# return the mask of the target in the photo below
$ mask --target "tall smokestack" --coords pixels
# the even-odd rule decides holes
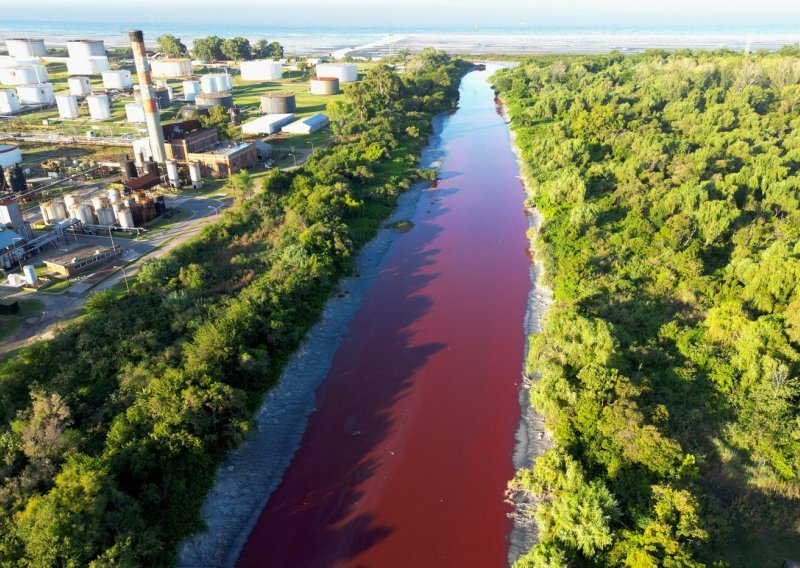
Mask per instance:
[[[143,38],[142,30],[134,30],[129,32],[129,37],[131,42],[135,64],[138,76],[142,103],[149,135],[150,145],[154,160],[162,164],[166,162],[166,154],[164,140],[159,111],[157,105]]]

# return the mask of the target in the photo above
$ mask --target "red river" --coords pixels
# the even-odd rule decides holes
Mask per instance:
[[[317,411],[311,415],[302,443],[280,485],[267,503],[238,560],[238,567],[501,567],[507,564],[510,506],[504,503],[504,488],[514,473],[512,455],[520,413],[518,394],[525,338],[523,326],[530,286],[523,190],[506,123],[497,110],[486,72],[471,72],[462,81],[459,110],[445,120],[441,137],[444,153],[438,187],[422,194],[413,220],[414,228],[393,242],[379,274],[336,353],[328,378],[317,390]]]

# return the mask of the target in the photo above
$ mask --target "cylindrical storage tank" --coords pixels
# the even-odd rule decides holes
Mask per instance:
[[[119,191],[115,188],[109,188],[107,191],[107,196],[110,203],[113,204],[117,203],[120,199],[120,195]]]
[[[0,89],[0,114],[11,114],[19,111],[21,109],[19,98],[15,90],[7,89]]]
[[[316,65],[316,75],[319,77],[334,77],[338,79],[341,84],[350,82],[354,82],[358,80],[357,66],[352,63],[326,63]]]
[[[189,167],[190,178],[192,185],[193,189],[199,189],[203,187],[201,168],[200,162],[190,162]]]
[[[183,120],[199,119],[199,117],[203,116],[208,115],[208,108],[199,108],[194,105],[187,105],[182,107],[180,112]]]
[[[143,105],[140,103],[129,103],[125,105],[126,121],[130,123],[145,123],[146,121]]]
[[[339,93],[340,87],[339,79],[335,77],[312,77],[310,81],[310,92],[315,95],[326,96],[335,95]]]
[[[16,58],[26,58],[41,57],[47,55],[45,44],[43,39],[36,39],[15,38],[6,40],[6,46],[9,56]]]
[[[261,111],[266,114],[288,114],[296,112],[296,98],[294,93],[274,92],[272,93],[266,93],[261,96]]]
[[[196,95],[195,103],[198,108],[204,108],[206,109],[221,105],[227,108],[233,108],[233,98],[231,94],[227,93],[202,93]]]
[[[96,195],[91,198],[91,202],[93,207],[96,212],[109,206],[107,197],[100,195]]]
[[[102,78],[104,89],[130,89],[133,85],[132,77],[130,71],[126,70],[115,70],[113,71],[107,71],[102,73]]]
[[[51,220],[56,221],[60,221],[68,219],[68,213],[65,205],[63,201],[54,199],[50,203],[50,216]]]
[[[25,277],[30,284],[34,284],[38,281],[38,277],[36,273],[34,265],[24,265],[23,268],[23,272]]]
[[[55,103],[55,97],[53,85],[49,83],[35,84],[19,86],[16,90],[20,103],[27,105],[49,105]]]
[[[86,99],[88,103],[91,119],[96,121],[103,120],[108,120],[111,116],[111,108],[109,95],[101,94],[88,95]]]
[[[191,102],[195,100],[195,95],[201,92],[201,86],[199,82],[194,80],[190,80],[186,81],[183,81],[182,84],[184,100]]]
[[[270,60],[256,60],[254,61],[245,61],[241,63],[241,79],[245,81],[268,81],[282,78],[281,63]]]
[[[94,213],[92,206],[89,204],[81,204],[78,208],[78,212],[76,218],[80,220],[82,224],[87,225],[91,225],[95,224]]]
[[[144,167],[144,171],[153,175],[158,176],[160,175],[159,171],[158,162],[150,160],[151,161],[145,161],[143,167]]]
[[[45,67],[38,64],[32,65],[22,65],[0,68],[0,84],[12,86],[35,84],[45,83],[49,79],[47,71]]]
[[[91,85],[89,79],[83,76],[76,76],[68,78],[68,83],[70,94],[77,96],[86,96],[91,94]]]
[[[65,119],[74,119],[79,117],[79,109],[76,95],[70,94],[60,94],[56,96],[56,101],[60,118]]]
[[[201,87],[203,93],[210,94],[218,92],[217,84],[217,80],[213,74],[209,74],[201,76]]]
[[[214,74],[214,80],[216,84],[216,92],[220,92],[220,93],[229,91],[232,88],[229,85],[230,80],[228,75],[222,74]]]
[[[106,54],[104,43],[102,40],[90,39],[83,39],[79,40],[73,40],[65,42],[69,58],[86,58],[94,56],[105,56]]]
[[[106,207],[99,209],[96,208],[95,211],[98,221],[98,225],[109,226],[115,225],[116,221],[113,209],[110,207]]]
[[[70,75],[98,75],[110,69],[107,56],[91,56],[93,57],[67,58],[67,70]]]
[[[156,100],[159,108],[164,109],[169,107],[171,103],[169,89],[165,87],[160,88],[155,88],[155,94]]]
[[[0,144],[0,168],[8,168],[16,164],[20,164],[22,161],[22,155],[19,147],[12,145]]]
[[[151,73],[153,77],[176,78],[190,76],[192,73],[192,67],[191,60],[183,58],[178,58],[174,59],[150,60]]]
[[[127,159],[120,162],[120,166],[122,175],[122,180],[127,181],[133,178],[137,178],[137,173],[136,166],[134,160]]]
[[[180,181],[177,163],[175,160],[167,160],[166,163],[167,176],[169,181],[172,186],[176,188],[180,188]]]
[[[80,193],[76,192],[65,195],[64,200],[65,205],[69,210],[76,206],[80,205]]]
[[[116,210],[117,219],[121,227],[128,229],[130,229],[135,227],[133,216],[130,208],[120,203]]]

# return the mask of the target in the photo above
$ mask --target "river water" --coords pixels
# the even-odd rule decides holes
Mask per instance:
[[[426,567],[430,566],[499,567],[507,564],[510,507],[504,501],[505,484],[513,476],[512,455],[519,418],[520,371],[525,339],[523,325],[531,283],[526,234],[528,224],[523,205],[525,195],[504,118],[500,114],[487,80],[493,69],[467,74],[462,83],[459,109],[446,119],[441,135],[444,155],[438,186],[422,195],[413,219],[414,228],[394,242],[372,287],[342,340],[326,381],[317,389],[317,411],[311,415],[300,449],[260,516],[238,560],[240,567]]]

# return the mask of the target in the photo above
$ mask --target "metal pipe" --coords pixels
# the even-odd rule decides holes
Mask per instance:
[[[132,30],[129,34],[140,87],[141,101],[145,116],[153,159],[160,164],[164,164],[166,159],[166,153],[163,133],[149,66],[143,38],[142,30]]]

